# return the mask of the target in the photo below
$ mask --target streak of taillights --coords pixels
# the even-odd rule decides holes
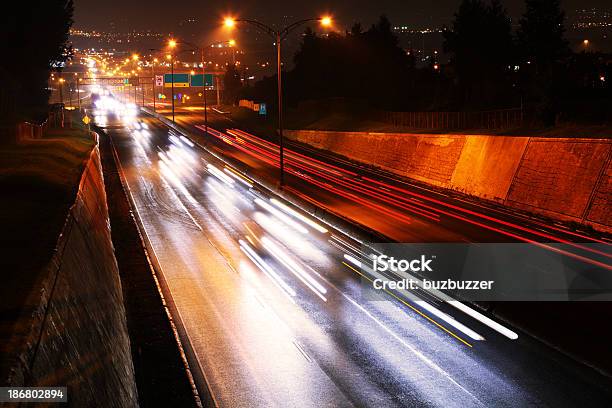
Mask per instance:
[[[395,191],[455,210],[518,230],[557,242],[570,245],[576,248],[611,258],[612,254],[556,237],[552,235],[474,211],[404,189],[367,177],[361,179],[386,188]],[[597,261],[590,258],[544,244],[497,227],[480,222],[440,208],[430,206],[423,203],[418,204],[429,209],[420,209],[430,214],[433,211],[489,230],[524,242],[531,243],[553,251],[612,271],[612,265]],[[355,199],[354,195],[342,195],[337,190],[330,190],[331,186],[321,183],[316,183],[314,179],[308,178],[297,172],[292,172],[297,176],[319,186],[341,195],[352,200],[384,212],[381,207]],[[403,205],[392,200],[382,198],[380,193],[373,194],[372,187],[362,184],[362,187],[356,187],[351,189],[359,188],[365,194],[382,200],[392,205],[403,207]],[[232,129],[233,132],[251,140],[260,139],[259,145],[265,145],[272,150],[277,150],[277,146],[240,130]],[[385,194],[390,195],[396,199],[405,202],[406,198],[390,192],[386,190]],[[308,169],[288,159],[288,163],[316,174],[316,170]],[[343,184],[347,188],[351,188],[350,184],[341,180],[332,180],[338,184]],[[288,158],[297,153],[286,148],[285,150]],[[271,153],[265,152],[260,149],[253,149],[261,154],[270,157]],[[396,213],[385,212],[397,219]],[[409,211],[416,212],[414,208],[403,208]],[[244,149],[247,154],[254,155],[251,151]],[[276,162],[272,162],[273,165],[278,166]],[[328,167],[333,165],[324,164]],[[330,175],[325,177],[330,179]],[[321,173],[317,174],[322,177]]]

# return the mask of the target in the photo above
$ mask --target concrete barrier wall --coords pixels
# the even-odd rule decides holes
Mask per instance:
[[[81,407],[105,406],[112,407],[137,407],[138,401],[119,274],[110,235],[108,212],[98,149],[95,147],[83,173],[75,203],[71,208],[57,245],[56,252],[43,274],[40,288],[26,300],[25,313],[19,324],[27,328],[18,343],[19,347],[7,382],[9,386],[41,386],[45,385],[68,386],[68,406]]]
[[[537,209],[578,219],[582,218],[599,179],[602,167],[610,153],[611,144],[607,141],[602,141],[583,139],[536,139],[532,138],[528,145],[508,195],[508,203],[513,206],[522,207],[528,209]]]
[[[356,161],[376,166],[394,173],[440,187],[447,188],[528,211],[566,220],[582,222],[608,231],[612,225],[612,211],[609,205],[612,193],[612,171],[610,163],[612,152],[612,141],[603,139],[562,139],[504,136],[415,134],[290,130],[285,133],[291,139],[330,151]]]
[[[598,184],[593,195],[586,214],[586,220],[593,223],[606,225],[610,225],[610,220],[612,220],[612,192],[612,165],[611,154],[609,154],[607,162],[603,170]]]
[[[517,170],[529,138],[525,137],[495,137],[474,135],[465,137],[466,141],[460,157],[455,167],[449,187],[471,195],[497,201],[502,201],[506,198],[514,176]]]
[[[465,140],[462,136],[452,135],[442,137],[438,135],[422,134],[380,133],[316,131],[287,131],[287,136],[294,139],[321,149],[332,151],[354,160],[375,165],[390,171],[439,186],[448,186],[457,161],[461,153]]]

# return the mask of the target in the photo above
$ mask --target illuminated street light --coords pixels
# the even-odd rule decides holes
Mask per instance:
[[[277,54],[277,90],[278,112],[279,155],[280,169],[280,187],[284,186],[284,158],[283,135],[283,114],[282,91],[282,75],[281,52],[281,43],[288,35],[292,31],[300,26],[309,22],[318,21],[322,26],[327,27],[331,26],[333,19],[329,16],[324,16],[319,18],[314,18],[299,20],[279,30],[266,25],[256,20],[246,19],[237,19],[230,17],[226,17],[223,22],[224,26],[231,29],[235,27],[237,22],[244,22],[255,26],[262,31],[274,38]]]
[[[231,38],[228,42],[229,46],[233,46],[232,47],[236,45],[236,41],[232,39]]]
[[[170,60],[171,66],[171,92],[172,116],[172,120],[174,124],[175,118],[175,113],[174,90],[174,59],[172,54],[168,54],[166,58]],[[168,42],[168,46],[171,50],[172,49],[176,48],[177,44],[177,41],[171,38]]]
[[[132,56],[132,60],[134,61],[138,61],[139,59],[139,55],[137,54],[133,54]]]
[[[60,102],[63,106],[64,101],[63,100],[63,83],[66,81],[62,78],[59,78],[58,80],[59,84],[60,98]]]

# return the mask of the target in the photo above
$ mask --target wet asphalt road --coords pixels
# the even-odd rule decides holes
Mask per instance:
[[[362,280],[343,257],[355,243],[337,231],[321,231],[277,205],[263,191],[249,187],[250,181],[224,168],[224,164],[157,121],[145,116],[138,118],[146,127],[108,115],[103,126],[111,137],[144,230],[180,316],[174,317],[184,328],[198,362],[190,361],[196,375],[204,375],[219,406],[306,406],[429,406],[452,407],[493,406],[609,406],[612,396],[602,380],[558,354],[523,335],[512,341],[473,319],[428,299],[429,304],[447,313],[487,340],[479,341],[443,322],[421,306],[389,297],[375,301],[362,297]],[[445,238],[464,237],[463,233],[431,224],[427,230],[451,231]]]

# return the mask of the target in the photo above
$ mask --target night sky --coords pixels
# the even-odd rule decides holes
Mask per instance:
[[[329,11],[341,26],[349,26],[357,20],[367,26],[376,20],[379,15],[386,14],[394,25],[407,24],[416,28],[438,26],[449,22],[461,0],[377,0],[323,1],[319,0],[301,1],[259,0],[228,1],[210,0],[131,0],[75,0],[75,27],[89,29],[107,30],[113,21],[119,31],[151,29],[157,32],[170,32],[175,30],[181,20],[195,16],[202,24],[210,24],[212,30],[218,24],[222,16],[231,12],[235,15],[257,19],[269,23],[277,22],[284,15],[292,16],[291,20],[317,16]],[[609,0],[565,0],[562,4],[568,14],[574,9],[594,7],[608,9],[612,8]],[[504,4],[513,18],[519,16],[524,6],[524,0],[505,0]]]

